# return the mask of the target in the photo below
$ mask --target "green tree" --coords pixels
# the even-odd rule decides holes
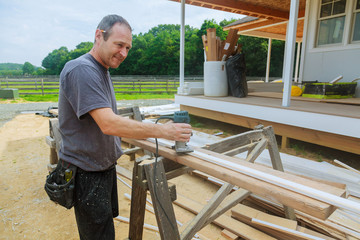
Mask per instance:
[[[32,75],[34,73],[35,67],[29,62],[25,62],[22,68],[23,75]]]
[[[70,51],[69,56],[69,60],[75,59],[88,52],[92,49],[93,45],[93,43],[91,42],[80,42],[82,43],[78,44],[74,50]]]
[[[273,40],[272,43],[271,56],[270,67],[270,71],[269,75],[273,77],[282,77],[283,62],[285,45],[285,41],[277,40]]]
[[[59,75],[65,64],[70,58],[68,49],[65,47],[60,47],[59,49],[55,50],[54,50],[46,56],[42,62],[42,66],[46,69],[45,73],[49,75]]]
[[[202,35],[207,35],[207,29],[210,28],[216,28],[216,36],[220,37],[221,40],[225,40],[227,35],[223,29],[223,27],[216,23],[217,22],[213,19],[209,20],[205,20],[200,29],[198,33],[198,37],[200,37],[200,40]]]
[[[151,29],[146,34],[133,35],[132,47],[126,60],[121,64],[119,68],[110,70],[111,74],[148,75],[179,75],[180,35],[180,25],[163,24]],[[201,74],[202,72],[203,56],[201,39],[197,38],[198,29],[185,26],[185,74]]]

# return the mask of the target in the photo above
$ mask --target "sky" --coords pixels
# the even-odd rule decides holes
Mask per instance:
[[[180,24],[181,3],[165,0],[57,0],[0,0],[0,63],[18,63],[23,64],[28,61],[35,66],[40,66],[43,59],[54,50],[64,46],[70,51],[76,48],[79,43],[89,41],[93,42],[96,27],[103,17],[109,14],[117,14],[123,16],[129,22],[133,29],[133,34],[145,33],[152,28],[160,24]],[[232,18],[239,19],[243,17],[242,15],[194,6],[185,4],[185,24],[199,29],[205,19],[215,19],[217,23],[225,19],[229,20]]]

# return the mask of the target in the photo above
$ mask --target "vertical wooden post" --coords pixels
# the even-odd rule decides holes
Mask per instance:
[[[42,96],[44,96],[44,92],[43,79],[41,79],[41,86],[42,92]]]

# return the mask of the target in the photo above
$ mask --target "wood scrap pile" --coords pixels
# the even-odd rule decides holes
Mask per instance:
[[[227,37],[225,41],[221,41],[220,37],[216,36],[216,29],[214,28],[211,28],[207,29],[207,35],[203,35],[202,38],[203,43],[206,57],[206,61],[225,61],[231,56],[241,51],[241,47],[237,44],[239,36],[237,34],[237,30],[231,29],[230,29]]]
[[[236,206],[231,209],[231,213],[228,213],[229,223],[213,221],[213,223],[233,233],[238,237],[246,239],[338,239],[360,239],[360,215],[341,209],[337,209],[333,212],[325,219],[321,219],[299,211],[295,211],[296,216],[296,220],[292,220],[286,219],[284,209],[282,205],[274,201],[270,201],[250,193],[250,195]],[[193,174],[206,179],[216,185],[223,185],[222,181],[198,171],[194,171]],[[197,209],[192,209],[194,200],[184,200],[181,197],[174,203],[182,205],[187,209],[195,213]],[[360,198],[349,195],[347,199],[360,203]],[[327,184],[341,188],[345,188],[342,184],[327,182]],[[235,228],[232,227],[236,221],[242,222]],[[239,239],[237,238],[228,238],[231,239]]]

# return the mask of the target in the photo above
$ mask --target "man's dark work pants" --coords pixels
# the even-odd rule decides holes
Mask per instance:
[[[118,208],[117,183],[116,168],[113,167],[112,168],[101,172],[89,172],[83,171],[79,167],[76,176],[75,185],[75,196],[76,198],[74,207],[75,211],[76,220],[80,237],[81,240],[115,240],[115,234],[113,218],[119,215]]]

